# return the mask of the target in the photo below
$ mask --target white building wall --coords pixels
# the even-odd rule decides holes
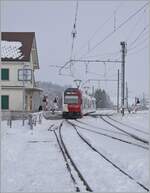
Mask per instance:
[[[39,69],[39,67],[37,63],[38,61],[37,55],[36,55],[32,53],[36,51],[36,45],[34,45],[31,52],[30,58],[30,62],[22,62],[16,61],[18,62],[10,61],[2,61],[1,64],[1,68],[5,68],[9,69],[9,81],[1,81],[1,85],[3,88],[1,91],[1,95],[8,95],[9,97],[9,110],[16,111],[22,111],[23,107],[22,108],[23,98],[23,92],[22,88],[15,89],[17,88],[14,87],[22,87],[23,85],[23,81],[19,81],[18,78],[18,71],[19,69],[23,69],[23,65],[27,65],[30,66],[25,68],[27,69],[31,69],[32,71],[32,81],[25,81],[25,88],[31,89],[31,91],[29,91],[26,93],[27,97],[27,110],[38,111],[39,106],[41,101],[40,100],[40,92],[33,89],[35,86],[35,80],[34,73],[34,69]],[[32,108],[31,110],[29,106],[30,104],[30,96],[32,99]],[[5,88],[8,87],[10,88]]]
[[[0,94],[4,95],[8,95],[9,97],[9,112],[10,110],[15,111],[22,111],[22,104],[23,98],[23,94],[22,90],[16,89],[18,90],[14,89],[8,89],[10,90],[6,89],[2,89],[1,91],[3,92]]]
[[[25,68],[30,69],[32,69],[32,67],[30,63],[31,62],[24,62],[26,63],[19,62],[21,63],[17,62],[16,63],[14,62],[2,62],[2,64],[1,68],[8,68],[9,70],[9,81],[2,81],[2,86],[21,86],[23,85],[23,81],[18,81],[18,71],[19,69],[23,69],[23,64],[30,66]],[[32,82],[29,82],[29,81],[25,83],[27,87],[33,88],[34,83],[32,78]]]
[[[33,101],[32,105],[33,111],[38,111],[39,107],[41,104],[40,96],[40,92],[34,92],[33,95]]]

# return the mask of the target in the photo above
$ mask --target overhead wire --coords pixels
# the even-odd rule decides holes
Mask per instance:
[[[148,2],[145,4],[139,9],[131,15],[123,22],[117,27],[116,26],[116,30],[114,32],[114,30],[107,34],[104,38],[105,39],[103,39],[94,46],[92,48],[90,51],[85,53],[85,54],[80,57],[80,59],[84,57],[88,54],[89,54],[89,52],[91,52],[96,48],[101,45],[101,44],[115,33],[116,33],[116,31],[117,31],[128,22],[142,10],[150,3]]]
[[[148,25],[144,27],[144,28],[137,36],[129,45],[130,47],[136,43],[139,38],[140,40],[141,36],[142,34],[143,36],[143,34],[146,30],[146,28],[147,30],[150,25],[148,23]]]
[[[113,14],[112,14],[101,24],[91,36],[78,50],[78,52],[86,46],[88,45],[86,44],[90,44],[89,43],[95,36],[100,30],[103,30],[105,25],[111,20],[112,20],[112,16],[114,15],[114,11],[116,13],[118,11],[122,4],[122,2],[120,3],[119,4],[113,12]],[[76,53],[75,55],[77,55]]]
[[[75,16],[75,20],[73,26],[72,37],[73,37],[72,41],[71,50],[70,59],[72,59],[72,55],[74,47],[74,40],[76,36],[77,33],[76,28],[77,19],[78,7],[78,0],[77,0],[76,7]]]
[[[113,52],[108,52],[102,53],[95,55],[89,55],[90,58],[93,57],[106,56],[106,57],[109,56],[115,55],[121,52],[119,51],[121,50],[117,50]]]
[[[105,36],[105,38],[96,44],[92,49],[88,51],[88,53],[84,54],[84,56],[88,54],[90,52],[94,50],[94,49],[100,45],[107,39],[112,35],[123,26],[128,22],[142,10],[149,4],[149,2],[143,5],[143,6],[131,15],[123,22],[117,27],[115,27],[117,28]],[[67,63],[61,67],[64,68],[67,64]],[[120,51],[118,51],[117,56],[119,52],[120,54]],[[80,59],[84,57],[82,56],[81,56]],[[76,22],[76,19],[75,20]]]
[[[139,23],[140,24],[142,21],[143,23],[143,15],[145,14],[145,10],[141,13],[143,14],[139,16],[141,17],[137,17],[137,20],[135,24],[131,26],[133,27],[129,28],[129,32],[127,36],[125,42],[126,40],[126,42],[130,40],[136,30],[136,29]]]
[[[89,40],[91,41],[96,34],[105,24],[109,22],[110,19],[112,19],[112,15],[108,18],[107,19],[98,29],[97,29],[88,41],[89,44]],[[75,30],[77,19],[78,5],[78,0],[77,1],[76,9],[75,20],[74,28]],[[74,38],[73,36],[72,47],[71,45],[71,50],[70,61],[72,58],[73,51],[74,45]],[[115,11],[116,13],[120,7],[122,3],[120,3],[114,11],[113,13],[113,15]],[[59,69],[59,74],[63,68],[69,63],[67,62]],[[71,73],[71,68],[73,64],[71,62],[70,64],[70,71]]]
[[[77,19],[78,7],[78,0],[77,0],[76,5],[75,18],[75,20],[73,25],[72,38],[71,52],[70,56],[70,60],[74,59],[72,57],[74,49],[74,43],[76,36],[77,33],[76,28]],[[71,62],[70,65],[70,72],[73,76],[72,68],[71,70],[72,64]]]
[[[150,25],[148,23],[147,27],[146,25],[142,31],[140,31],[140,32],[137,36],[132,42],[128,44],[127,42],[127,45],[129,45],[128,50],[129,51],[134,49],[140,45],[144,43],[146,43],[144,42],[150,38],[148,37],[147,37],[141,41],[141,42],[136,45],[137,46],[131,47],[136,43],[137,43],[138,40],[142,38],[143,38],[144,33],[147,34],[150,32],[148,31],[146,31]],[[120,54],[120,50],[119,50],[115,52],[109,52],[111,53],[107,52],[102,54],[104,55],[108,55],[106,56],[111,55],[119,55]],[[101,55],[100,53],[99,55],[89,56],[90,57],[96,57]]]
[[[131,56],[129,55],[135,54],[139,52],[145,50],[143,49],[148,48],[149,45],[148,44],[143,47],[139,49],[134,52],[131,52],[127,55]]]
[[[61,71],[61,70],[67,66],[67,64],[70,64],[70,71],[71,75],[70,73],[70,76],[73,76],[73,73],[71,73],[71,64],[70,62],[72,59],[72,57],[74,49],[74,41],[76,37],[77,32],[76,29],[77,18],[78,8],[78,0],[76,2],[76,4],[75,17],[73,26],[72,35],[72,42],[71,47],[70,60],[65,63],[65,64],[60,67],[59,71],[59,75],[63,75]]]
[[[149,40],[149,37],[146,37],[145,39],[141,41],[133,47],[130,47],[128,50],[128,52],[138,47],[143,44],[148,40]]]

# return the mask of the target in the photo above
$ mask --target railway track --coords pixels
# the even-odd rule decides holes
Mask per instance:
[[[76,193],[77,192],[84,192],[86,191],[93,192],[91,188],[88,184],[84,177],[83,176],[80,171],[77,167],[70,154],[69,153],[67,148],[64,142],[61,131],[63,123],[64,122],[62,122],[59,127],[58,130],[58,135],[56,131],[57,130],[53,130],[54,133],[58,144],[61,152],[63,156],[66,166],[67,170],[69,173],[72,181],[74,185]]]
[[[74,128],[78,135],[84,143],[86,143],[89,147],[90,148],[106,161],[113,166],[113,167],[126,176],[131,180],[133,181],[141,187],[148,192],[149,192],[149,189],[144,185],[138,181],[125,171],[122,169],[116,164],[112,161],[106,156],[98,150],[90,143],[82,136],[78,130],[76,125],[73,123],[69,121],[66,121]]]
[[[144,143],[145,144],[149,145],[149,142],[146,140],[136,135],[122,129],[116,125],[115,125],[107,120],[102,116],[99,117],[105,122],[110,125],[114,128],[120,131],[121,131],[131,137],[136,140]],[[107,117],[109,117],[108,115]]]
[[[137,131],[138,132],[142,133],[146,135],[150,136],[150,133],[145,131],[143,131],[132,126],[125,123],[123,123],[115,119],[110,116],[108,116],[108,118],[117,123],[119,123],[119,124],[127,127]]]
[[[79,129],[81,129],[97,134],[102,135],[104,136],[118,141],[124,143],[136,146],[140,148],[142,148],[148,150],[149,150],[149,147],[144,146],[140,144],[135,143],[128,140],[123,139],[118,137],[113,136],[106,133],[98,132],[100,131],[94,131],[96,130],[86,128],[75,124]],[[98,128],[96,129],[101,129],[103,128],[96,127],[90,124],[88,124],[84,122],[76,120],[76,122],[78,122],[88,126]],[[119,133],[120,135],[120,132],[117,132],[117,134]],[[107,131],[108,131],[110,130],[105,130]],[[114,132],[112,131],[111,131],[112,133]],[[104,130],[106,129],[102,129]]]
[[[115,134],[113,133],[125,136],[129,136],[126,134],[121,132],[109,130],[110,129],[106,129],[99,127],[98,127],[94,125],[92,125],[88,123],[82,122],[84,121],[76,120],[76,122],[81,123],[85,125],[89,126],[93,128],[99,129],[107,132],[111,133]]]

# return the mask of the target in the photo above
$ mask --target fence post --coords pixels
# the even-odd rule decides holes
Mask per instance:
[[[9,116],[8,120],[7,125],[11,127],[9,128],[12,128],[12,111],[9,111],[9,115],[8,118]]]
[[[32,118],[32,114],[29,114],[29,121],[30,129],[33,130],[33,125]]]
[[[40,112],[39,117],[39,124],[43,123],[42,122],[42,114]]]

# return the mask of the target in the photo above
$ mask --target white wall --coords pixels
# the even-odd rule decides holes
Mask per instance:
[[[38,111],[39,107],[41,103],[40,98],[40,93],[38,92],[34,92],[33,95],[33,101],[32,105],[33,111]]]
[[[4,95],[8,95],[9,97],[9,110],[22,111],[22,106],[23,94],[22,90],[8,89],[10,90],[6,89],[2,89],[2,90],[1,94]]]
[[[23,62],[2,62],[2,64],[1,68],[9,68],[9,81],[1,81],[2,86],[22,86],[23,84],[23,82],[22,81],[18,81],[18,71],[19,69],[23,69]],[[32,83],[28,81],[28,82],[25,83],[26,86],[32,88],[34,83],[32,79]],[[33,69],[32,68],[32,67],[30,63],[31,62],[25,62],[24,64],[25,64],[30,66],[25,68]]]

